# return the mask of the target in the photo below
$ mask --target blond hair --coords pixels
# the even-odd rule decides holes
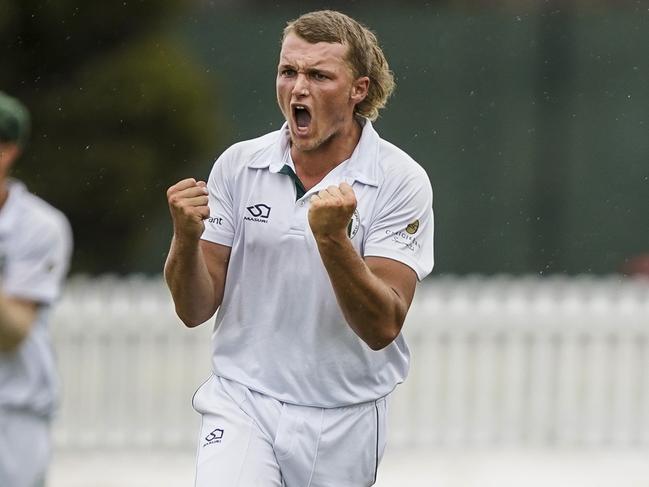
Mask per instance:
[[[283,41],[289,34],[293,33],[310,43],[326,42],[331,43],[338,43],[348,46],[347,61],[355,78],[367,76],[370,81],[367,95],[364,100],[357,104],[354,112],[373,121],[378,117],[380,109],[384,108],[395,87],[393,74],[390,70],[384,54],[379,45],[375,34],[366,27],[343,13],[330,10],[323,10],[307,13],[287,23],[283,33]]]

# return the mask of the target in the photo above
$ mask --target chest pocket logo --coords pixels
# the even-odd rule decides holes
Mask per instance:
[[[250,216],[246,215],[244,218],[244,220],[267,223],[271,209],[271,207],[265,204],[257,204],[246,207],[246,208]]]
[[[257,205],[248,206],[247,209],[253,217],[268,219],[269,215],[271,209],[272,208],[265,204],[255,204]]]
[[[360,225],[360,219],[358,209],[355,209],[351,219],[347,227],[347,235],[351,240],[356,235],[359,229]]]

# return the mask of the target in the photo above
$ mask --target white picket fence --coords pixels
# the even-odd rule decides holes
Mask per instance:
[[[614,278],[475,278],[430,278],[419,288],[404,330],[413,354],[411,375],[392,397],[390,413],[390,448],[407,447],[555,446],[560,447],[649,447],[649,281]],[[209,374],[209,324],[192,330],[185,329],[175,316],[169,295],[161,279],[135,278],[72,278],[54,316],[53,329],[63,386],[62,406],[53,432],[57,448],[192,448],[199,420],[190,403],[193,392]]]

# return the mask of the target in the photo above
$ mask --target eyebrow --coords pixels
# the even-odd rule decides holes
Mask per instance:
[[[312,66],[304,69],[305,72],[310,73],[316,73],[331,74],[331,75],[335,74],[334,70],[329,69],[322,67],[317,66]],[[297,71],[299,70],[294,64],[287,62],[283,62],[278,65],[278,70],[285,69],[289,68]]]

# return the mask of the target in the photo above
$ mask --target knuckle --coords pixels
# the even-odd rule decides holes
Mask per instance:
[[[179,198],[177,194],[173,193],[175,194],[170,195],[168,199],[170,205],[176,207],[177,207],[179,202]]]

